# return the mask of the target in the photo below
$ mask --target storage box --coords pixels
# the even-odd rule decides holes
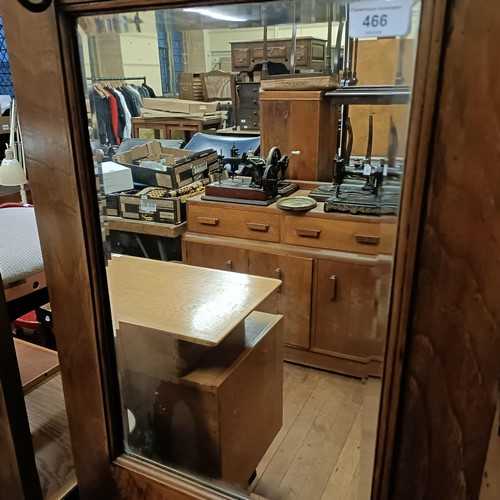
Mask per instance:
[[[10,133],[10,116],[0,116],[0,134],[3,134]]]
[[[104,189],[104,193],[108,194],[132,189],[134,187],[131,170],[127,167],[111,161],[109,162],[104,162],[101,164],[102,172],[102,182]]]
[[[149,109],[186,114],[199,114],[212,113],[217,110],[217,103],[209,103],[169,98],[144,98],[144,108]]]
[[[124,161],[125,165],[131,169],[134,182],[149,186],[156,186],[171,189],[178,189],[200,179],[207,178],[214,172],[218,170],[218,159],[217,154],[213,149],[197,152],[167,148],[162,148],[156,141],[152,142],[115,156],[116,161]],[[142,157],[143,153],[147,153],[147,157]],[[157,158],[153,162],[151,158]]]
[[[114,193],[106,194],[105,197],[106,215],[116,217],[121,217],[120,199],[120,195],[129,195],[137,193],[140,190],[129,190],[119,193]]]
[[[120,195],[120,211],[123,218],[139,220],[150,222],[173,224],[180,224],[186,220],[186,210],[185,203],[181,202],[180,197],[170,197],[154,196],[155,191],[166,191],[156,188],[150,187],[144,189],[133,195]]]

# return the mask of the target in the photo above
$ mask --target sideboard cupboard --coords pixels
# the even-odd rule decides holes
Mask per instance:
[[[471,0],[425,1],[422,5],[419,42],[406,159],[406,171],[397,236],[392,294],[372,498],[379,500],[407,498],[478,498],[498,395],[500,342],[498,244],[497,161],[496,142],[493,138],[499,118],[500,101],[494,85],[497,75],[497,35],[500,24],[500,11],[494,0],[483,0],[480,10]],[[93,167],[88,141],[84,93],[80,73],[75,20],[80,16],[126,11],[131,17],[140,9],[194,5],[189,1],[149,0],[58,0],[41,13],[29,12],[25,6],[36,1],[0,0],[0,4],[23,129],[27,162],[50,293],[80,498],[112,498],[205,499],[228,498],[228,494],[175,473],[138,460],[124,453],[114,348]],[[4,457],[13,468],[8,480],[19,485],[23,482],[13,449]],[[1,416],[2,429],[9,423]]]
[[[382,376],[386,335],[391,273],[397,221],[395,217],[372,217],[324,213],[322,204],[309,212],[300,214],[282,211],[274,205],[264,207],[205,201],[200,197],[188,199],[188,232],[183,235],[183,260],[188,264],[282,279],[280,289],[260,308],[268,312],[282,314],[284,318],[285,359],[311,366],[359,377]]]

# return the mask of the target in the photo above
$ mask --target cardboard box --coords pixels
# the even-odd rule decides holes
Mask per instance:
[[[102,182],[105,194],[109,194],[132,189],[134,187],[133,183],[132,172],[128,167],[110,161],[101,163],[102,173]]]
[[[144,98],[144,108],[148,109],[186,114],[199,114],[212,113],[217,110],[217,103],[209,103],[197,101],[193,101],[170,98]]]
[[[106,215],[116,217],[121,217],[120,199],[120,195],[129,195],[137,193],[140,190],[134,189],[130,190],[119,193],[111,193],[105,195],[105,199]]]
[[[10,133],[10,116],[0,116],[0,134],[3,134]]]
[[[149,186],[156,186],[171,189],[178,189],[188,185],[195,181],[205,178],[218,169],[218,159],[217,154],[213,149],[200,152],[196,152],[171,148],[164,148],[156,141],[151,142],[115,156],[115,160],[122,162],[132,171],[133,182]]]
[[[120,206],[121,216],[128,219],[141,220],[147,222],[151,222],[173,224],[179,224],[186,221],[186,204],[178,197],[163,197],[149,196],[148,193],[158,191],[160,189],[151,187],[144,189],[133,195],[120,195]]]

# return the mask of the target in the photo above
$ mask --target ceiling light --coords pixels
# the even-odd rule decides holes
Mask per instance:
[[[206,8],[184,8],[183,11],[188,12],[196,13],[219,20],[234,22],[244,22],[248,20],[240,17],[233,16],[229,16],[216,11],[210,10]]]

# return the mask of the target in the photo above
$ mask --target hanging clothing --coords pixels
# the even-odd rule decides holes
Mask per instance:
[[[152,98],[156,98],[156,95],[154,91],[150,86],[146,85],[146,83],[143,83],[142,85],[148,92],[150,97]]]
[[[122,95],[121,89],[116,89],[116,93],[119,97],[124,111],[124,117],[125,121],[123,133],[123,139],[131,138],[132,124],[131,120],[132,116],[128,108],[123,93]]]
[[[99,140],[102,145],[113,144],[115,141],[114,131],[112,126],[111,111],[109,100],[109,98],[102,96],[91,87],[89,90],[89,97],[92,113],[94,113],[96,117]]]
[[[124,131],[126,124],[126,119],[123,105],[117,91],[113,87],[106,90],[108,90],[114,97],[116,101],[118,112],[118,138],[122,141],[124,137]]]
[[[108,96],[110,106],[112,127],[115,141],[112,143],[118,145],[120,144],[120,139],[118,133],[118,108],[117,104],[116,99],[109,89],[105,89],[105,91]]]
[[[134,86],[130,85],[127,87],[130,89],[134,96],[135,101],[136,101],[138,112],[139,110],[139,115],[137,116],[140,116],[140,109],[144,107],[142,98],[138,91]]]
[[[122,86],[121,89],[123,95],[126,101],[127,106],[133,118],[134,117],[139,117],[140,115],[140,110],[137,105],[136,100],[132,91],[128,86]]]

